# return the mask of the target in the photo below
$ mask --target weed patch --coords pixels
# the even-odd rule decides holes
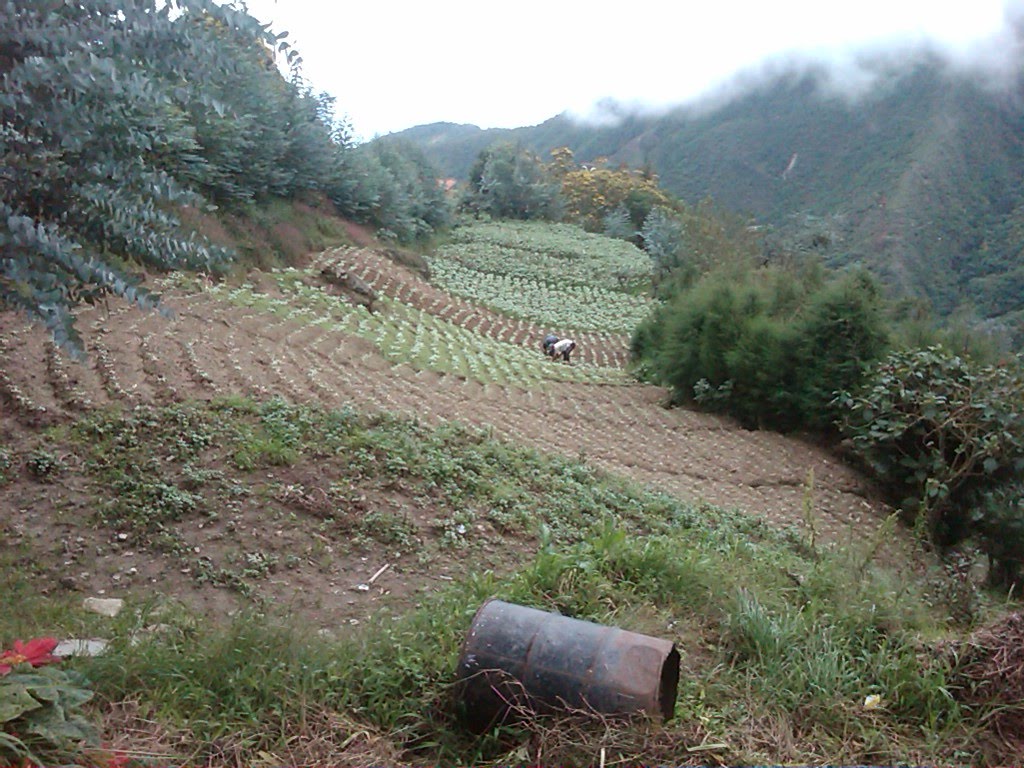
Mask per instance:
[[[927,625],[912,623],[883,629],[837,603],[808,606],[797,589],[780,598],[764,572],[783,563],[813,571],[833,556],[812,563],[778,540],[763,544],[773,554],[741,553],[727,522],[641,539],[610,521],[595,535],[568,546],[555,544],[547,534],[534,561],[508,578],[485,572],[470,574],[415,611],[397,620],[383,618],[340,640],[316,639],[261,616],[242,617],[224,633],[206,631],[185,643],[160,641],[121,648],[118,656],[92,662],[93,673],[110,701],[142,689],[153,714],[187,729],[203,744],[223,744],[227,734],[240,754],[284,754],[290,727],[316,719],[324,709],[353,713],[374,733],[387,733],[394,752],[407,762],[498,764],[513,754],[525,761],[577,764],[605,749],[627,762],[674,762],[690,747],[705,746],[695,754],[732,764],[763,761],[856,760],[868,755],[882,762],[944,757],[942,735],[962,737],[968,714],[949,697],[946,668],[923,660],[916,637]],[[646,720],[612,721],[596,716],[536,717],[474,737],[462,728],[453,676],[462,641],[479,604],[491,597],[674,639],[688,657],[673,720],[663,724]],[[761,718],[782,724],[812,747],[758,748],[751,737]],[[860,587],[866,596],[887,587],[866,574]],[[868,712],[862,702],[875,693],[885,705]],[[936,735],[927,745],[912,736],[915,731]],[[336,745],[353,735],[345,730],[333,736]],[[910,590],[899,601],[917,598]],[[719,557],[724,547],[735,556]]]
[[[584,464],[493,440],[485,431],[290,403],[231,399],[89,413],[48,438],[43,449],[52,456],[68,456],[61,484],[81,474],[95,494],[103,540],[169,557],[186,580],[249,598],[248,609],[229,622],[153,618],[137,612],[104,630],[114,642],[106,656],[74,662],[100,694],[92,712],[112,714],[128,707],[196,751],[174,756],[188,762],[295,761],[300,740],[315,763],[360,744],[394,762],[451,764],[582,763],[600,754],[625,763],[678,763],[680,758],[719,763],[948,761],[985,738],[984,706],[958,695],[949,661],[927,650],[928,639],[946,635],[949,617],[927,591],[932,587],[909,568],[879,567],[877,552],[889,529],[855,547],[819,549],[803,530],[774,528],[753,516],[656,494]],[[674,718],[667,723],[586,716],[536,717],[475,737],[463,730],[453,676],[459,652],[475,610],[490,597],[671,639],[681,651],[684,668]],[[399,613],[377,610],[318,635],[305,620],[262,598],[266,585],[301,571],[310,562],[319,569],[303,585],[332,602],[371,600],[421,566],[432,575]],[[29,593],[30,577],[0,583],[32,620],[0,617],[0,631],[29,636],[44,622],[89,631],[72,601]],[[259,446],[272,442],[295,459],[279,465]],[[339,573],[329,569],[341,555],[358,570]],[[33,567],[16,555],[5,573]],[[172,625],[165,633],[142,632],[154,623]],[[457,558],[455,573],[437,568]],[[244,504],[260,513],[240,516]]]

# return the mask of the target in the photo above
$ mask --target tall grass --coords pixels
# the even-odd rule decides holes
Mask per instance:
[[[172,757],[192,764],[307,763],[589,763],[605,748],[609,763],[713,763],[844,762],[952,762],[983,726],[982,714],[956,703],[948,662],[928,644],[946,634],[949,613],[914,569],[877,557],[891,530],[887,521],[872,541],[842,549],[815,549],[800,531],[770,527],[753,516],[707,506],[692,506],[597,471],[583,462],[553,457],[492,440],[484,432],[291,404],[234,399],[91,415],[61,432],[80,458],[72,466],[107,487],[137,488],[120,511],[173,532],[175,515],[205,515],[241,477],[259,481],[246,466],[271,466],[279,454],[262,449],[270,441],[299,461],[332,462],[337,487],[370,479],[401,482],[404,493],[425,497],[441,521],[490,520],[502,535],[458,550],[464,577],[398,618],[387,615],[322,636],[310,634],[302,617],[253,610],[218,626],[183,612],[130,609],[103,633],[115,641],[105,656],[73,662],[92,680],[111,737],[128,702]],[[461,728],[453,681],[458,653],[476,609],[490,597],[671,639],[684,657],[675,719],[667,723],[534,719],[474,737]],[[20,608],[0,615],[0,640],[36,634],[48,626],[92,634],[97,625],[81,622],[72,602],[31,594],[30,560],[9,546],[2,586]],[[420,557],[443,557],[444,535],[421,537],[398,518],[373,520],[395,547],[414,546]],[[180,510],[169,496],[146,496],[156,482],[194,494],[197,508]],[[523,560],[493,572],[495,547]],[[881,707],[864,708],[868,695],[879,695]],[[352,538],[372,533],[358,524],[348,531]],[[45,444],[55,454],[64,443]]]
[[[782,537],[766,536],[757,547],[743,547],[730,520],[643,537],[630,536],[619,520],[609,516],[596,532],[572,545],[558,544],[545,532],[537,556],[517,573],[502,579],[487,571],[470,575],[405,617],[381,619],[340,640],[305,636],[296,624],[255,615],[240,618],[224,630],[208,628],[118,647],[117,652],[89,663],[88,671],[109,701],[140,695],[150,715],[186,732],[210,754],[211,744],[237,755],[286,754],[300,724],[323,721],[324,712],[344,713],[345,726],[328,735],[337,750],[361,728],[387,734],[396,753],[412,763],[496,762],[552,725],[545,720],[500,728],[479,739],[462,730],[452,683],[459,650],[478,606],[490,596],[673,639],[687,656],[675,720],[664,725],[613,725],[596,732],[638,761],[664,760],[697,730],[713,737],[716,761],[831,759],[842,763],[872,754],[874,760],[899,761],[922,755],[944,758],[943,738],[966,728],[965,715],[946,688],[946,668],[923,652],[918,637],[935,631],[935,616],[920,609],[921,595],[910,585],[894,586],[867,570],[853,587],[844,582],[850,560],[847,552],[811,559],[795,551]],[[766,719],[784,722],[803,740],[778,751],[755,746]],[[558,744],[559,752],[545,757],[565,764],[594,756],[601,745],[595,743]],[[801,571],[809,590],[799,588],[779,569]],[[868,712],[862,703],[869,694],[880,694],[884,706]]]

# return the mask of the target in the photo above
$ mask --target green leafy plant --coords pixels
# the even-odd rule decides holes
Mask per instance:
[[[834,393],[856,386],[864,377],[864,368],[879,359],[888,350],[888,337],[875,284],[865,273],[853,273],[825,283],[814,270],[800,271],[769,268],[743,271],[724,269],[710,274],[678,293],[640,325],[631,344],[639,372],[672,388],[676,401],[691,402],[732,415],[751,427],[829,431],[838,413]]]
[[[58,660],[51,655],[58,641],[50,637],[40,637],[27,642],[15,641],[12,648],[0,654],[0,759],[15,761],[26,760],[40,765],[74,756],[81,746],[98,742],[96,728],[81,714],[81,707],[94,696],[80,675],[46,665]]]
[[[854,395],[846,391],[836,399],[843,410],[842,429],[852,453],[883,481],[901,505],[906,521],[923,524],[932,541],[944,548],[976,535],[996,566],[992,573],[1008,587],[1017,579],[1024,557],[1024,515],[1020,503],[1024,473],[1024,375],[1019,360],[982,368],[938,346],[925,349],[893,353],[878,365],[868,383]]]
[[[62,458],[43,448],[37,448],[30,453],[26,461],[26,465],[30,473],[38,480],[46,482],[51,480],[67,468]]]

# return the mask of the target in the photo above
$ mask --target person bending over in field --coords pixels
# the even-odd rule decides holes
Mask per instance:
[[[554,344],[551,349],[551,356],[554,358],[561,356],[564,362],[570,362],[570,356],[572,352],[576,347],[576,343],[570,339],[561,339]]]
[[[547,356],[553,356],[552,347],[560,340],[555,334],[549,334],[545,336],[542,345],[543,352]]]

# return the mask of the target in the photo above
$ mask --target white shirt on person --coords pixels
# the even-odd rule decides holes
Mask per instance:
[[[561,355],[567,351],[575,347],[575,342],[570,339],[562,339],[552,346],[552,352],[554,356]]]

